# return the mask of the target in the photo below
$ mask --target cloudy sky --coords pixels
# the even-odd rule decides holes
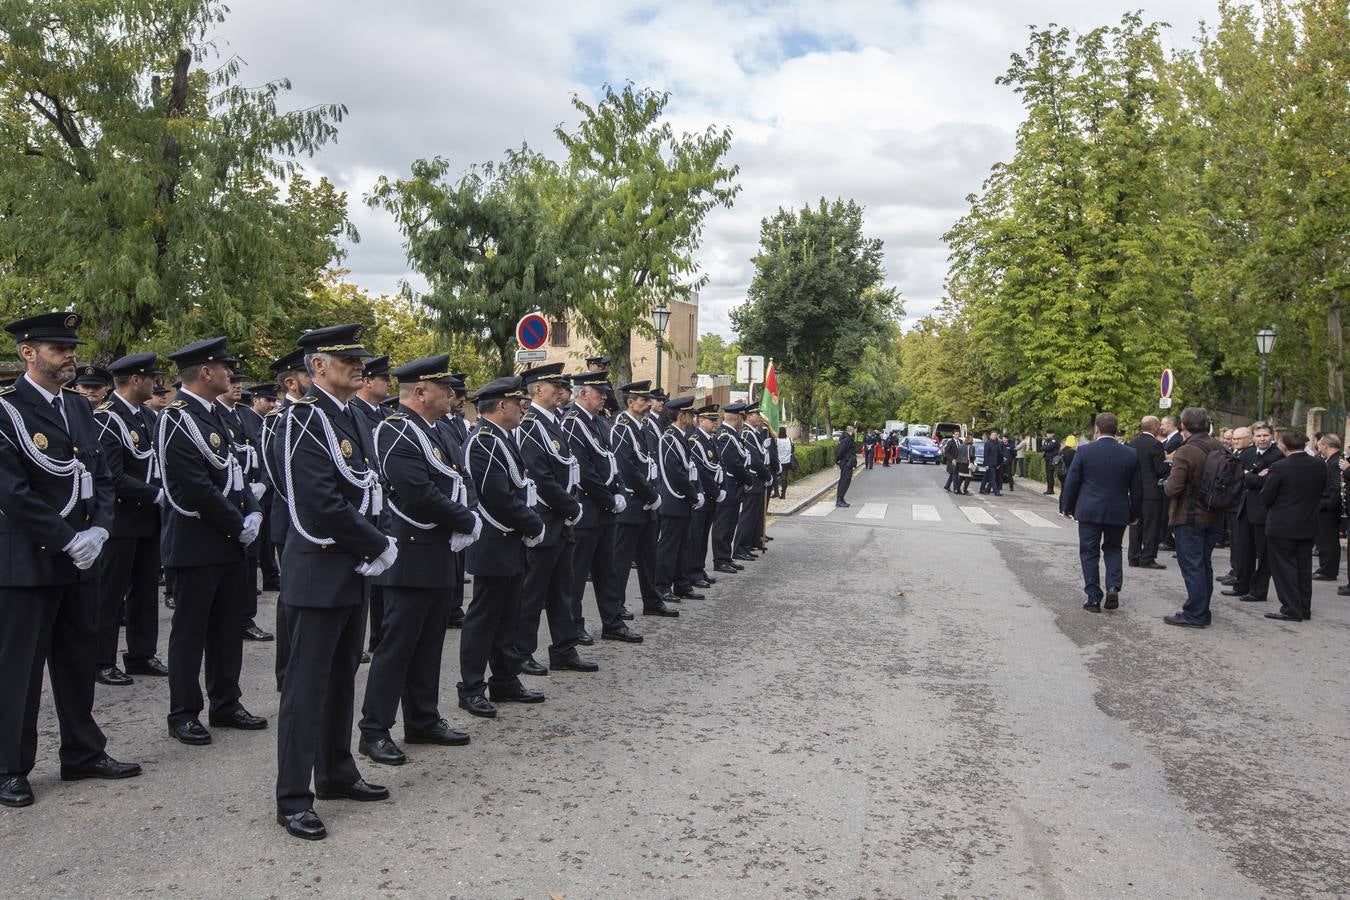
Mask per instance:
[[[376,292],[392,292],[409,276],[398,233],[387,214],[369,209],[360,200],[379,174],[402,175],[415,158],[443,155],[460,171],[522,142],[557,157],[553,126],[575,122],[570,95],[594,99],[603,83],[632,82],[671,91],[670,116],[678,129],[696,131],[710,124],[731,126],[742,191],[731,210],[719,210],[709,219],[698,260],[710,280],[703,292],[701,330],[730,334],[728,312],[746,296],[760,220],[780,206],[796,207],[821,197],[852,197],[865,207],[868,231],[886,241],[888,281],[901,290],[910,320],[928,313],[940,302],[946,254],[941,238],[994,162],[1009,157],[1021,109],[1011,91],[993,84],[1012,52],[1025,47],[1028,25],[1062,24],[1080,30],[1116,22],[1124,9],[1140,7],[1139,0],[1013,0],[873,0],[626,3],[591,0],[474,4],[403,0],[272,1],[233,0],[231,14],[218,33],[220,49],[245,59],[245,84],[285,76],[293,80],[292,107],[339,101],[350,109],[337,142],[307,164],[348,192],[351,214],[362,236],[345,261],[354,281]],[[1172,0],[1144,5],[1144,17],[1173,23],[1172,43],[1189,45],[1199,20],[1215,17],[1213,0]]]

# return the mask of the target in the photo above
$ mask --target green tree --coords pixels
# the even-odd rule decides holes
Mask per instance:
[[[876,332],[865,339],[862,351],[848,378],[833,394],[830,405],[831,419],[835,421],[860,423],[866,426],[880,426],[885,420],[897,417],[899,410],[912,394],[909,386],[900,376],[902,365],[902,347],[900,326],[896,323],[888,321]]]
[[[697,348],[698,371],[703,374],[731,376],[733,389],[744,390],[746,386],[742,383],[736,382],[736,359],[741,353],[738,341],[727,341],[719,334],[708,332],[699,337]]]
[[[819,408],[829,431],[828,386],[846,384],[863,353],[867,340],[902,312],[897,291],[884,287],[883,241],[863,235],[863,209],[854,201],[820,199],[818,206],[792,211],[781,209],[762,221],[759,249],[747,302],[731,312],[745,351],[774,358],[784,375],[783,388],[799,415],[808,421]]]
[[[0,308],[8,315],[70,304],[87,316],[96,357],[118,356],[135,342],[184,340],[204,313],[236,339],[258,321],[276,321],[340,253],[339,239],[354,238],[341,196],[324,181],[313,185],[296,175],[295,157],[312,154],[333,137],[346,108],[332,104],[290,112],[278,108],[290,84],[282,78],[253,88],[240,84],[241,61],[234,56],[208,71],[199,65],[215,52],[208,32],[223,20],[227,8],[216,0],[105,0],[99,2],[2,0],[0,9],[0,248]]]
[[[700,134],[677,134],[663,116],[670,94],[626,85],[619,92],[606,85],[603,98],[595,107],[574,96],[573,104],[583,117],[573,132],[560,127],[554,131],[567,153],[570,189],[578,204],[593,208],[595,216],[581,290],[572,297],[577,328],[615,361],[619,379],[628,376],[632,331],[654,336],[649,311],[671,298],[686,297],[705,283],[706,277],[697,275],[693,255],[699,245],[706,215],[716,207],[729,207],[740,188],[733,182],[740,169],[723,161],[730,145],[731,130],[710,127]]]

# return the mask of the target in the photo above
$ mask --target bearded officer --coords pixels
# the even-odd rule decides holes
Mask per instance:
[[[692,459],[684,430],[693,424],[693,396],[683,396],[666,401],[666,410],[673,417],[660,436],[657,459],[661,502],[659,510],[659,540],[656,555],[656,590],[663,596],[671,595],[683,599],[703,599],[705,595],[695,592],[689,578],[687,562],[693,513],[702,509],[706,502],[698,472]]]
[[[535,508],[545,525],[544,541],[526,551],[527,565],[514,645],[522,674],[545,676],[550,670],[535,661],[541,612],[547,611],[551,641],[549,652],[551,668],[585,672],[598,671],[598,664],[582,659],[576,650],[579,633],[571,605],[573,539],[571,528],[581,517],[582,508],[578,498],[581,468],[568,446],[558,409],[567,381],[561,362],[528,370],[522,377],[532,403],[515,435],[528,477],[535,483],[539,501]]]
[[[27,372],[0,392],[0,535],[8,551],[0,558],[0,761],[0,806],[23,807],[35,802],[27,777],[35,763],[43,664],[47,665],[60,728],[61,779],[126,778],[141,774],[140,765],[119,763],[105,753],[106,738],[92,717],[97,636],[97,561],[114,521],[114,485],[97,436],[98,428],[86,399],[60,387],[74,373],[79,315],[51,312],[11,323],[5,328],[15,339]]]
[[[158,632],[158,579],[160,567],[160,522],[159,501],[162,493],[151,416],[143,404],[151,397],[159,372],[155,353],[142,353],[122,357],[108,366],[116,387],[112,396],[94,412],[100,431],[100,441],[116,488],[113,533],[100,558],[97,681],[108,686],[133,684],[132,674],[165,677],[169,670],[157,656]],[[127,651],[123,658],[125,672],[117,667],[118,636],[125,609]]]
[[[362,382],[363,362],[369,355],[359,341],[364,328],[353,323],[313,330],[298,340],[312,384],[307,394],[288,407],[278,433],[282,450],[280,470],[291,528],[280,565],[290,651],[282,684],[278,740],[277,819],[290,835],[309,840],[323,839],[328,832],[313,808],[314,799],[388,800],[389,789],[363,780],[351,752],[355,679],[360,663],[367,611],[369,579],[384,573],[398,558],[398,544],[376,526],[383,502],[370,430],[348,403]]]
[[[160,419],[156,440],[162,469],[166,509],[163,542],[165,567],[174,573],[176,601],[169,640],[170,736],[186,745],[208,745],[213,737],[198,719],[204,703],[198,676],[205,658],[207,696],[210,700],[209,723],[213,726],[257,731],[267,728],[267,719],[250,714],[242,705],[239,679],[242,662],[241,624],[248,571],[245,552],[261,531],[262,516],[256,497],[247,488],[240,463],[231,450],[229,431],[217,400],[229,387],[233,360],[229,358],[224,336],[192,343],[169,355],[179,369],[183,387]]]
[[[545,699],[542,693],[526,689],[521,682],[514,649],[515,631],[528,548],[538,546],[546,536],[545,524],[533,508],[536,500],[534,483],[526,476],[512,433],[521,422],[524,393],[520,377],[506,376],[481,387],[475,397],[479,420],[465,447],[465,468],[477,497],[477,511],[484,521],[483,536],[467,549],[466,568],[473,577],[473,597],[465,616],[460,646],[461,680],[458,685],[460,706],[475,716],[492,718],[497,716],[496,702],[540,703]],[[490,665],[490,682],[485,678]]]
[[[716,433],[719,463],[724,473],[723,489],[726,496],[718,502],[711,534],[715,571],[731,575],[743,569],[733,558],[741,509],[747,491],[755,485],[755,479],[750,469],[750,455],[740,434],[746,403],[736,402],[723,407],[723,420]]]
[[[464,745],[470,736],[452,728],[439,712],[438,697],[450,581],[454,572],[453,553],[466,547],[479,537],[482,522],[468,507],[463,475],[452,451],[434,424],[447,413],[453,394],[447,354],[414,361],[391,371],[399,383],[400,411],[386,417],[374,431],[376,459],[390,491],[386,502],[390,533],[400,546],[395,564],[377,579],[384,586],[383,638],[373,652],[360,725],[359,752],[379,764],[402,765],[407,758],[390,734],[401,699],[406,744]]]
[[[693,588],[706,589],[716,583],[716,579],[709,576],[706,566],[710,535],[717,506],[725,499],[725,493],[722,488],[723,472],[718,459],[717,449],[711,436],[716,431],[719,421],[719,405],[711,404],[697,408],[695,424],[685,429],[690,456],[697,467],[705,500],[703,507],[693,511],[690,532],[690,546],[687,553],[687,575]]]

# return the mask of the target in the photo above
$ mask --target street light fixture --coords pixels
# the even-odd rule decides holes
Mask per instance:
[[[1265,421],[1265,407],[1266,385],[1268,365],[1268,358],[1273,349],[1276,338],[1276,333],[1273,326],[1269,326],[1257,332],[1256,339],[1258,351],[1261,356],[1261,362],[1260,393],[1258,407],[1258,421]]]
[[[659,389],[662,387],[662,366],[663,338],[671,316],[671,312],[664,304],[653,308],[652,313],[652,321],[657,333],[656,340],[656,382],[655,387]]]

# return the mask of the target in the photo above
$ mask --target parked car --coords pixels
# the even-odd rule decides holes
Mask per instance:
[[[930,438],[919,436],[913,436],[902,439],[899,445],[899,457],[907,463],[940,463],[941,453],[940,446]]]

